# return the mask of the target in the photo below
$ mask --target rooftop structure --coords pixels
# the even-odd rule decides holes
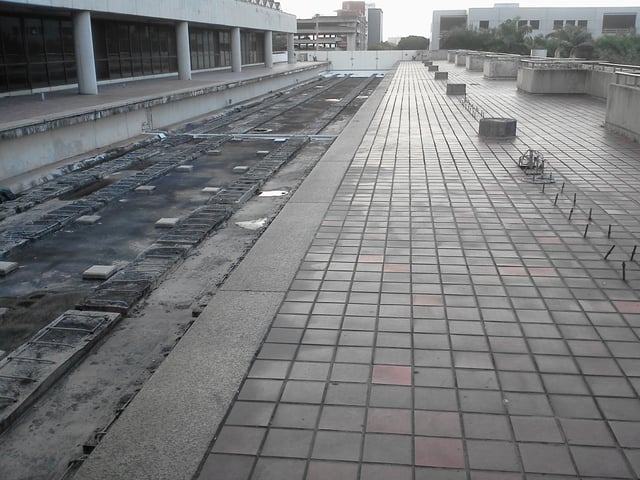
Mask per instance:
[[[467,10],[438,10],[433,12],[430,50],[440,50],[440,40],[447,32],[457,28],[466,28],[482,30],[496,27],[505,21],[518,17],[520,25],[530,26],[533,35],[546,35],[567,25],[572,25],[584,28],[595,38],[603,35],[628,33],[634,31],[640,31],[640,6],[626,7],[520,7],[518,3],[497,3],[491,8],[471,8]]]
[[[379,43],[383,42],[383,10],[379,8],[368,8],[368,43]]]
[[[162,8],[152,1],[121,2],[81,0],[72,2],[59,0],[0,1],[0,92],[31,92],[78,85],[81,93],[96,94],[99,83],[148,76],[179,75],[181,79],[189,79],[192,72],[214,69],[231,69],[238,73],[244,65],[263,64],[269,68],[273,63],[272,48],[272,33],[289,34],[291,42],[295,27],[295,16],[281,12],[280,3],[272,0],[242,0],[237,2],[196,0],[190,1],[188,7],[183,1],[171,0],[162,3]]]
[[[312,18],[297,20],[297,30],[294,40],[295,48],[299,50],[337,50],[350,51],[367,49],[367,18],[365,12],[365,2],[350,1],[342,3],[342,7],[335,16],[326,16],[318,15]]]

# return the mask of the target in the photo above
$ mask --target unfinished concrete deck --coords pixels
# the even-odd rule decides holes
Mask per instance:
[[[633,247],[640,242],[640,146],[603,130],[605,103],[583,96],[534,96],[516,93],[515,82],[486,82],[481,75],[442,62],[453,83],[467,83],[467,100],[489,116],[517,118],[519,136],[512,142],[483,142],[477,135],[477,123],[458,97],[446,97],[444,85],[419,62],[405,62],[390,74],[336,142],[81,469],[77,478],[258,479],[492,479],[626,479],[640,476],[640,275]],[[516,161],[526,148],[540,149],[550,163],[557,183],[544,187],[526,182]]]

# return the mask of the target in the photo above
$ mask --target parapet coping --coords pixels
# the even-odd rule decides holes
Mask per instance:
[[[107,103],[102,105],[73,110],[35,118],[24,119],[16,122],[11,126],[0,131],[0,140],[10,140],[88,122],[94,121],[114,115],[121,114],[196,97],[207,95],[250,84],[262,82],[266,79],[292,75],[326,66],[328,62],[318,62],[311,65],[307,65],[282,72],[271,73],[246,79],[229,81],[224,83],[217,83],[202,87],[181,89],[161,94],[150,95],[139,98],[134,101],[130,99],[117,102]]]

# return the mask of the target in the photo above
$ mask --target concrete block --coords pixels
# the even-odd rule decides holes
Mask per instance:
[[[447,86],[446,94],[449,95],[466,95],[466,84],[452,83],[448,83]]]
[[[202,190],[203,193],[207,193],[214,194],[218,193],[221,189],[220,187],[204,187]]]
[[[117,270],[117,267],[110,265],[94,265],[88,269],[83,272],[83,279],[88,280],[106,280],[115,274]]]
[[[4,276],[7,275],[12,272],[18,268],[18,263],[14,262],[0,261],[0,276]]]
[[[176,226],[179,222],[180,218],[178,217],[166,217],[160,219],[155,223],[155,227],[158,228],[172,228]]]
[[[101,218],[101,216],[97,215],[85,215],[76,219],[76,223],[81,224],[88,225],[92,225],[98,222]]]
[[[247,166],[237,166],[233,168],[233,173],[240,173],[238,174],[246,173],[249,169],[249,167]]]
[[[439,66],[437,65],[431,65],[429,66],[428,67],[428,71],[433,72],[439,71]]]
[[[517,124],[517,120],[510,118],[482,118],[479,122],[479,134],[481,137],[494,138],[511,138],[516,136]]]
[[[9,310],[9,309],[5,307],[1,307],[3,308],[0,308],[0,318],[2,318]],[[1,352],[0,354],[1,356]]]
[[[273,141],[276,143],[283,143],[287,142],[287,138],[275,138]]]
[[[181,165],[177,167],[176,168],[175,170],[179,172],[189,172],[193,171],[194,168],[193,165]]]
[[[433,62],[431,61],[423,61],[423,65],[427,67],[429,67],[433,65]]]
[[[260,150],[256,152],[256,156],[261,157],[266,157],[270,152],[266,150]]]
[[[434,74],[434,79],[437,80],[448,80],[448,72],[444,71],[436,71]]]
[[[135,192],[142,193],[150,194],[154,192],[156,188],[155,186],[147,185],[143,185],[138,187],[135,189]]]
[[[212,156],[219,156],[221,155],[221,151],[216,149],[206,150],[206,154]]]

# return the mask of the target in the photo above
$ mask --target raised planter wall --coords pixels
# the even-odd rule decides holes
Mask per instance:
[[[483,74],[484,78],[492,80],[512,80],[517,78],[519,63],[519,57],[517,56],[512,57],[506,56],[490,56],[485,57],[483,64]]]
[[[640,86],[631,86],[612,83],[608,85],[607,107],[605,121],[605,125],[607,129],[616,133],[622,134],[640,143]]]
[[[473,71],[483,71],[483,67],[486,54],[482,53],[467,53],[466,60],[465,64],[466,70]]]
[[[559,68],[549,69],[521,68],[517,71],[517,88],[527,93],[542,94],[582,94],[586,93],[587,76],[588,70],[572,69],[565,69]]]

